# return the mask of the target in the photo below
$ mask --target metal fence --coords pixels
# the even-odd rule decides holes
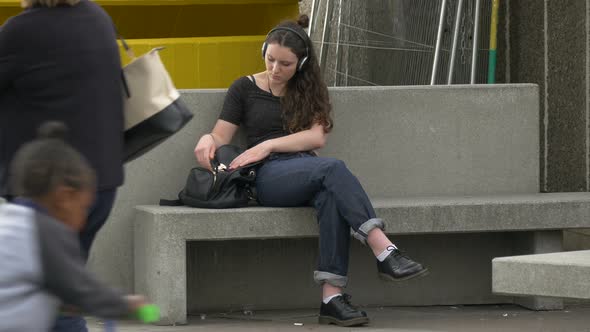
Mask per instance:
[[[374,85],[431,85],[439,25],[441,22],[440,49],[435,84],[448,84],[455,24],[457,24],[455,61],[452,73],[452,84],[469,84],[471,80],[471,70],[473,59],[473,48],[474,32],[479,25],[474,76],[474,83],[483,83],[487,82],[488,51],[490,36],[490,15],[493,1],[482,1],[479,10],[479,23],[476,14],[476,0],[313,0],[310,31],[327,83],[332,86]],[[461,15],[457,17],[457,8],[461,5]],[[441,21],[441,10],[444,4],[445,8]]]

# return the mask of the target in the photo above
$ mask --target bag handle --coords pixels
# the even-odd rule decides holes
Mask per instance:
[[[129,58],[133,59],[137,58],[136,57],[133,51],[124,38],[119,32],[115,25],[113,23],[113,26],[118,40],[119,39],[121,41],[122,45],[126,52]]]
[[[113,22],[113,28],[116,36],[121,42],[125,50],[127,55],[132,59],[135,59],[135,55],[133,51],[121,34],[119,32],[117,28]],[[131,96],[128,84],[123,70],[121,70],[121,79],[123,86],[124,91],[127,98],[130,98]]]
[[[131,60],[135,60],[136,58],[135,54],[131,47],[128,44],[125,39],[119,32],[115,25],[113,23],[113,27],[118,40],[119,39],[127,55]],[[128,98],[132,97],[131,96],[128,84],[123,70],[121,70],[121,78],[123,86],[123,88],[127,97]],[[165,48],[163,47],[158,47],[153,50],[159,51]]]

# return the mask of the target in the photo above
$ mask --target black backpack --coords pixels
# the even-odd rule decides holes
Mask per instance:
[[[192,207],[218,209],[244,207],[255,201],[254,191],[256,174],[256,164],[250,165],[229,171],[228,168],[232,160],[243,152],[242,148],[232,145],[223,145],[216,150],[214,158],[211,163],[213,171],[200,167],[191,168],[184,189],[178,194],[178,200],[160,200],[160,205],[167,206],[175,206],[184,205]]]

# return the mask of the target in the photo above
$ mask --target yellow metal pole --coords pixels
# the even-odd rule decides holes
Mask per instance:
[[[495,84],[495,76],[497,56],[497,34],[498,12],[500,0],[492,0],[492,12],[491,16],[490,37],[489,57],[488,68],[488,84]]]

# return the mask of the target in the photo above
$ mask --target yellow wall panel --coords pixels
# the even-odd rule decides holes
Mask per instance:
[[[238,36],[236,37],[217,37],[183,38],[134,40],[128,41],[136,55],[139,56],[156,47],[166,47],[160,53],[161,58],[175,83],[178,88],[186,89],[195,88],[226,88],[238,77],[255,73],[264,70],[264,63],[260,53],[260,48],[265,36]],[[121,47],[122,59],[124,64],[128,63],[129,59]]]
[[[286,19],[296,18],[298,12],[297,1],[292,4],[282,5],[232,5],[188,6],[184,7],[172,6],[149,6],[133,7],[105,6],[105,10],[110,14],[119,30],[126,38],[172,38],[218,36],[251,35],[259,35],[264,34],[273,26]]]
[[[163,46],[167,48],[159,53],[178,88],[226,88],[238,77],[258,72],[265,69],[260,53],[261,45],[267,32],[282,20],[294,18],[298,15],[298,0],[97,0],[110,15],[118,29],[132,47],[137,57],[156,47]],[[20,12],[19,0],[0,0],[0,23]],[[127,64],[129,60],[122,50],[122,63]]]
[[[165,54],[169,57],[173,57],[173,61],[175,65],[173,69],[169,68],[168,69],[175,82],[178,87],[186,88],[200,85],[199,76],[199,69],[198,65],[199,59],[199,53],[195,44],[190,42],[180,42],[175,44],[174,50],[174,54]],[[163,52],[168,53],[165,49]]]
[[[161,38],[172,38],[218,36],[259,35],[264,34],[273,26],[285,19],[297,18],[298,12],[298,0],[284,1],[278,1],[274,3],[265,3],[255,0],[250,0],[250,3],[227,4],[223,1],[219,1],[215,4],[187,5],[179,6],[177,1],[165,1],[158,5],[111,5],[112,1],[102,6],[112,18],[120,33],[127,38],[132,39]],[[19,2],[15,0],[0,0],[0,23],[4,22],[8,17],[18,14],[22,9],[18,6]],[[129,1],[121,1],[122,4]]]

